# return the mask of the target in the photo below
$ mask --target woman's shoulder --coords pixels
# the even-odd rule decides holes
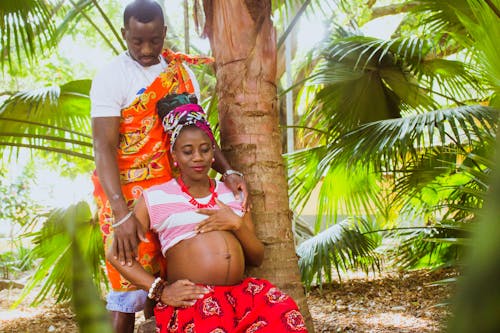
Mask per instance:
[[[168,181],[163,183],[154,185],[145,190],[144,192],[149,193],[156,191],[161,191],[169,193],[176,193],[181,190],[176,181],[174,177]]]

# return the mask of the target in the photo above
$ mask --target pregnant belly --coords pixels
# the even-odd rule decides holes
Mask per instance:
[[[214,231],[202,234],[199,234],[194,237],[182,241],[167,251],[165,255],[167,262],[167,279],[170,284],[180,279],[187,279],[195,283],[213,285],[231,285],[236,284],[242,281],[244,273],[245,264],[243,251],[237,238],[231,232],[223,231]]]

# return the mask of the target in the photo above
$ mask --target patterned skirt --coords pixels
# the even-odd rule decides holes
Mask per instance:
[[[193,306],[186,308],[176,308],[166,305],[158,304],[155,309],[155,315],[157,326],[157,333],[184,332],[209,333],[217,333],[288,332],[307,332],[304,320],[295,302],[292,298],[281,291],[267,280],[254,278],[247,278],[241,284],[229,286],[206,286],[210,291],[204,298],[197,301]]]

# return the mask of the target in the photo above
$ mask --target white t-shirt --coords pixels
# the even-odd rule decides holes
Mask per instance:
[[[167,66],[165,59],[160,56],[160,63],[148,67],[144,67],[130,57],[127,52],[123,52],[112,60],[109,64],[104,67],[97,73],[92,82],[90,93],[91,105],[91,117],[108,117],[121,116],[121,110],[129,105],[133,102],[137,95],[141,94]],[[186,64],[185,67],[193,83],[196,96],[200,101],[200,93],[199,84],[193,73]]]

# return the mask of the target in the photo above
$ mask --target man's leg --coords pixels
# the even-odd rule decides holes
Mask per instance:
[[[111,312],[112,316],[112,325],[115,333],[134,333],[135,317],[135,313],[126,313],[114,311]]]
[[[107,304],[106,308],[110,311],[112,318],[112,323],[115,333],[134,333],[135,317],[135,313],[144,310],[147,297],[147,292],[140,290],[136,290],[134,291],[126,291],[122,292],[118,291],[110,291],[107,296]]]
[[[154,301],[148,298],[147,297],[145,304],[144,311],[144,315],[145,319],[148,319],[154,316],[154,308],[156,304]]]

